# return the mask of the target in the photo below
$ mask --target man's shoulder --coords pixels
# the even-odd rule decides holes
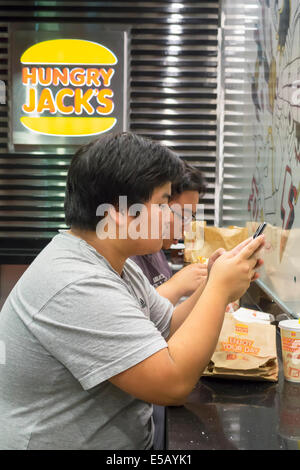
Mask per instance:
[[[85,249],[82,251],[80,244],[72,245],[72,241],[64,240],[59,240],[59,234],[41,252],[25,272],[20,280],[19,287],[24,290],[33,294],[38,291],[40,297],[46,298],[51,297],[57,293],[77,283],[85,283],[92,285],[98,282],[105,283],[109,283],[116,282],[118,277],[109,266],[106,260],[100,257],[96,258],[96,254]]]
[[[144,275],[141,265],[143,260],[139,259],[143,257],[141,256],[135,256],[128,258],[125,262],[125,268],[127,268],[130,272],[134,274],[134,273],[138,276]]]

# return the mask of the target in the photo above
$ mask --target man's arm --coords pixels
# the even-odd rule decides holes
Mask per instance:
[[[206,287],[190,313],[169,339],[166,347],[144,360],[110,379],[112,383],[124,391],[144,401],[164,405],[171,405],[183,403],[187,395],[191,392],[209,361],[215,349],[223,322],[226,305],[242,295],[249,287],[251,280],[255,278],[255,268],[258,262],[254,253],[263,246],[264,236],[263,235],[249,242],[237,255],[230,252],[224,254],[217,259],[212,267]]]
[[[214,350],[222,324],[227,301],[227,294],[223,292],[215,293],[214,288],[207,285],[197,304],[188,317],[168,342],[168,346],[127,370],[111,378],[110,382],[124,391],[144,401],[160,405],[181,405],[196,383],[207,364]]]
[[[197,298],[199,297],[200,291],[202,292],[205,286],[207,277],[207,266],[199,263],[195,263],[187,266],[183,268],[175,274],[167,281],[162,284],[156,288],[156,291],[162,296],[166,298],[174,305],[176,305],[180,298],[184,296],[189,296],[193,294],[197,289],[198,293]]]
[[[189,298],[180,304],[174,309],[171,321],[169,334],[168,339],[172,338],[171,337],[187,317],[196,304],[204,289],[206,284],[206,282],[199,286],[199,288]],[[213,264],[217,259],[220,256],[226,252],[226,249],[220,248],[213,253],[210,257],[208,263],[208,277]],[[234,255],[240,252],[252,239],[252,236],[246,240],[230,251]],[[258,261],[256,268],[262,264],[262,260]]]
[[[156,291],[163,297],[167,298],[173,305],[176,305],[179,299],[184,295],[183,290],[181,285],[179,289],[178,290],[176,283],[172,277],[167,281],[166,281],[162,284],[160,286],[156,287]]]
[[[206,281],[201,285],[200,285],[196,291],[187,299],[175,307],[172,317],[170,327],[170,331],[167,340],[168,341],[174,333],[184,321],[190,313],[196,304],[198,300],[203,292],[206,285]]]

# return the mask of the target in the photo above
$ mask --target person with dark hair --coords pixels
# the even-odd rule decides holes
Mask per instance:
[[[167,148],[131,133],[109,134],[78,150],[71,162],[67,178],[65,206],[66,216],[70,229],[57,234],[35,259],[19,280],[5,302],[0,317],[1,340],[6,344],[6,363],[0,365],[0,429],[0,449],[104,449],[109,450],[152,449],[154,432],[152,403],[160,405],[181,405],[197,382],[215,349],[222,324],[226,305],[232,300],[241,296],[258,275],[255,270],[259,263],[255,254],[263,245],[264,236],[248,240],[230,252],[215,257],[211,261],[209,277],[201,296],[196,293],[176,308],[165,298],[159,295],[130,256],[158,251],[162,245],[163,214],[171,193],[171,184],[182,171],[182,164],[179,158]],[[130,207],[126,208],[119,197],[126,197]]]
[[[128,205],[149,201],[154,189],[163,185],[167,182],[174,181],[183,171],[183,164],[176,155],[167,148],[153,141],[145,139],[133,133],[124,133],[117,135],[106,135],[101,138],[81,147],[71,161],[66,187],[65,204],[65,212],[66,224],[77,229],[94,231],[100,219],[96,214],[99,205],[105,203],[118,205],[120,195],[126,195]]]
[[[179,243],[174,234],[174,219],[178,218],[183,232],[185,227],[193,220],[197,211],[197,205],[205,190],[205,180],[201,171],[186,162],[183,162],[184,173],[177,176],[171,187],[171,197],[169,202],[170,212],[170,224],[168,228],[169,236],[163,239],[162,249],[156,253],[133,256],[131,259],[136,262],[150,282],[156,289],[158,293],[169,300],[175,305],[183,297],[192,295],[198,288],[204,289],[207,278],[207,265],[199,263],[191,264],[179,270],[176,274],[172,275],[173,274],[163,250],[169,249],[171,245]],[[154,404],[153,415],[155,425],[154,444],[154,449],[159,450],[164,448],[166,440],[166,416],[165,407]]]
[[[174,233],[175,218],[181,225],[181,234],[195,217],[200,197],[203,197],[205,190],[205,180],[201,171],[187,162],[183,162],[183,173],[178,175],[172,184],[171,191],[171,197],[169,202],[170,212],[170,224],[168,233],[168,237],[164,237],[162,248],[160,252],[131,257],[138,265],[151,283],[161,295],[169,299],[175,306],[180,298],[191,295],[200,285],[204,288],[207,277],[207,267],[205,264],[197,263],[186,266],[172,276],[172,271],[163,250],[168,250],[174,244],[178,243]]]

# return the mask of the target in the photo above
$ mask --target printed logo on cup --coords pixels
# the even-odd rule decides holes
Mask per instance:
[[[283,359],[284,375],[286,380],[300,383],[300,326],[297,320],[284,320],[279,323],[279,327],[281,332],[282,355]]]

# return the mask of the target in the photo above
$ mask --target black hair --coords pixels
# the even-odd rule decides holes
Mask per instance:
[[[180,174],[172,184],[172,198],[180,194],[185,191],[199,191],[199,197],[203,197],[206,187],[206,183],[205,178],[201,170],[194,166],[189,164],[182,160],[183,166],[183,174]]]
[[[81,147],[72,158],[67,176],[65,202],[64,202],[66,225],[83,230],[94,230],[101,217],[96,216],[97,207],[101,204],[106,203],[118,206],[119,196],[127,196],[128,207],[135,203],[146,203],[151,197],[154,189],[168,182],[173,182],[183,171],[182,162],[178,156],[165,146],[130,132],[116,134],[107,134],[88,144]]]

